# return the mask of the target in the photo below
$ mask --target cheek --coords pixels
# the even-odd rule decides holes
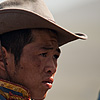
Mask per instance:
[[[34,56],[33,58],[32,56],[30,58],[23,58],[23,59],[21,59],[20,65],[18,66],[19,67],[19,70],[17,71],[17,75],[19,75],[19,77],[23,79],[25,78],[29,80],[29,79],[34,79],[33,77],[37,76],[37,72],[38,74],[41,73],[42,70],[42,66],[41,66],[41,60],[38,58]],[[25,72],[26,74],[24,74]],[[33,76],[33,74],[35,75]],[[25,77],[23,78],[23,77]],[[24,75],[24,76],[23,76]]]
[[[43,63],[41,59],[39,59],[41,58],[37,56],[39,55],[35,55],[29,54],[31,55],[23,56],[21,59],[21,63],[20,61],[21,69],[22,67],[24,71],[25,70],[30,73],[41,73],[43,70]]]
[[[37,68],[40,67],[41,67],[41,63],[42,63],[41,59],[38,58],[40,57],[34,56],[33,55],[29,61],[33,66]]]
[[[41,73],[39,72],[43,71],[43,67],[42,64],[43,66],[42,61],[38,56],[32,55],[29,57],[28,56],[27,62],[27,66],[26,65],[25,63],[26,68],[28,65],[28,67],[29,67],[32,72],[37,73]]]

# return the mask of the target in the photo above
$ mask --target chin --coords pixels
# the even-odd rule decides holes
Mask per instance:
[[[46,95],[42,97],[32,97],[33,100],[44,100],[46,97]]]
[[[39,100],[44,100],[46,97],[47,92],[43,94],[39,94],[39,93],[36,95],[32,95],[32,97],[31,95],[32,99]]]

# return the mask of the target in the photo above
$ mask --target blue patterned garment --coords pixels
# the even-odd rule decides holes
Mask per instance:
[[[27,90],[21,86],[14,84],[8,81],[2,80],[0,80],[0,100],[32,100],[30,99],[30,95],[28,91],[29,90]]]

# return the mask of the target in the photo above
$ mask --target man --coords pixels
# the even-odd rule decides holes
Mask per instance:
[[[54,78],[54,76],[56,72],[57,66],[57,59],[58,59],[60,55],[60,51],[59,47],[67,43],[77,39],[87,39],[86,35],[79,33],[74,34],[64,29],[56,24],[52,16],[52,15],[44,3],[43,0],[4,0],[0,5],[0,99],[3,100],[28,100],[32,99],[37,100],[43,100],[46,96],[47,90],[51,89]]]

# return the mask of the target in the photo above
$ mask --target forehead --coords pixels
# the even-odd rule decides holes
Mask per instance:
[[[57,45],[58,47],[58,44],[56,32],[53,31],[49,29],[32,29],[32,34],[34,38],[35,36],[35,43],[37,44],[44,45],[42,44],[47,45],[54,45],[52,46],[56,45],[55,46]]]
[[[50,29],[32,29],[32,33],[36,36],[45,36],[52,37],[57,39],[57,35],[56,32]]]

